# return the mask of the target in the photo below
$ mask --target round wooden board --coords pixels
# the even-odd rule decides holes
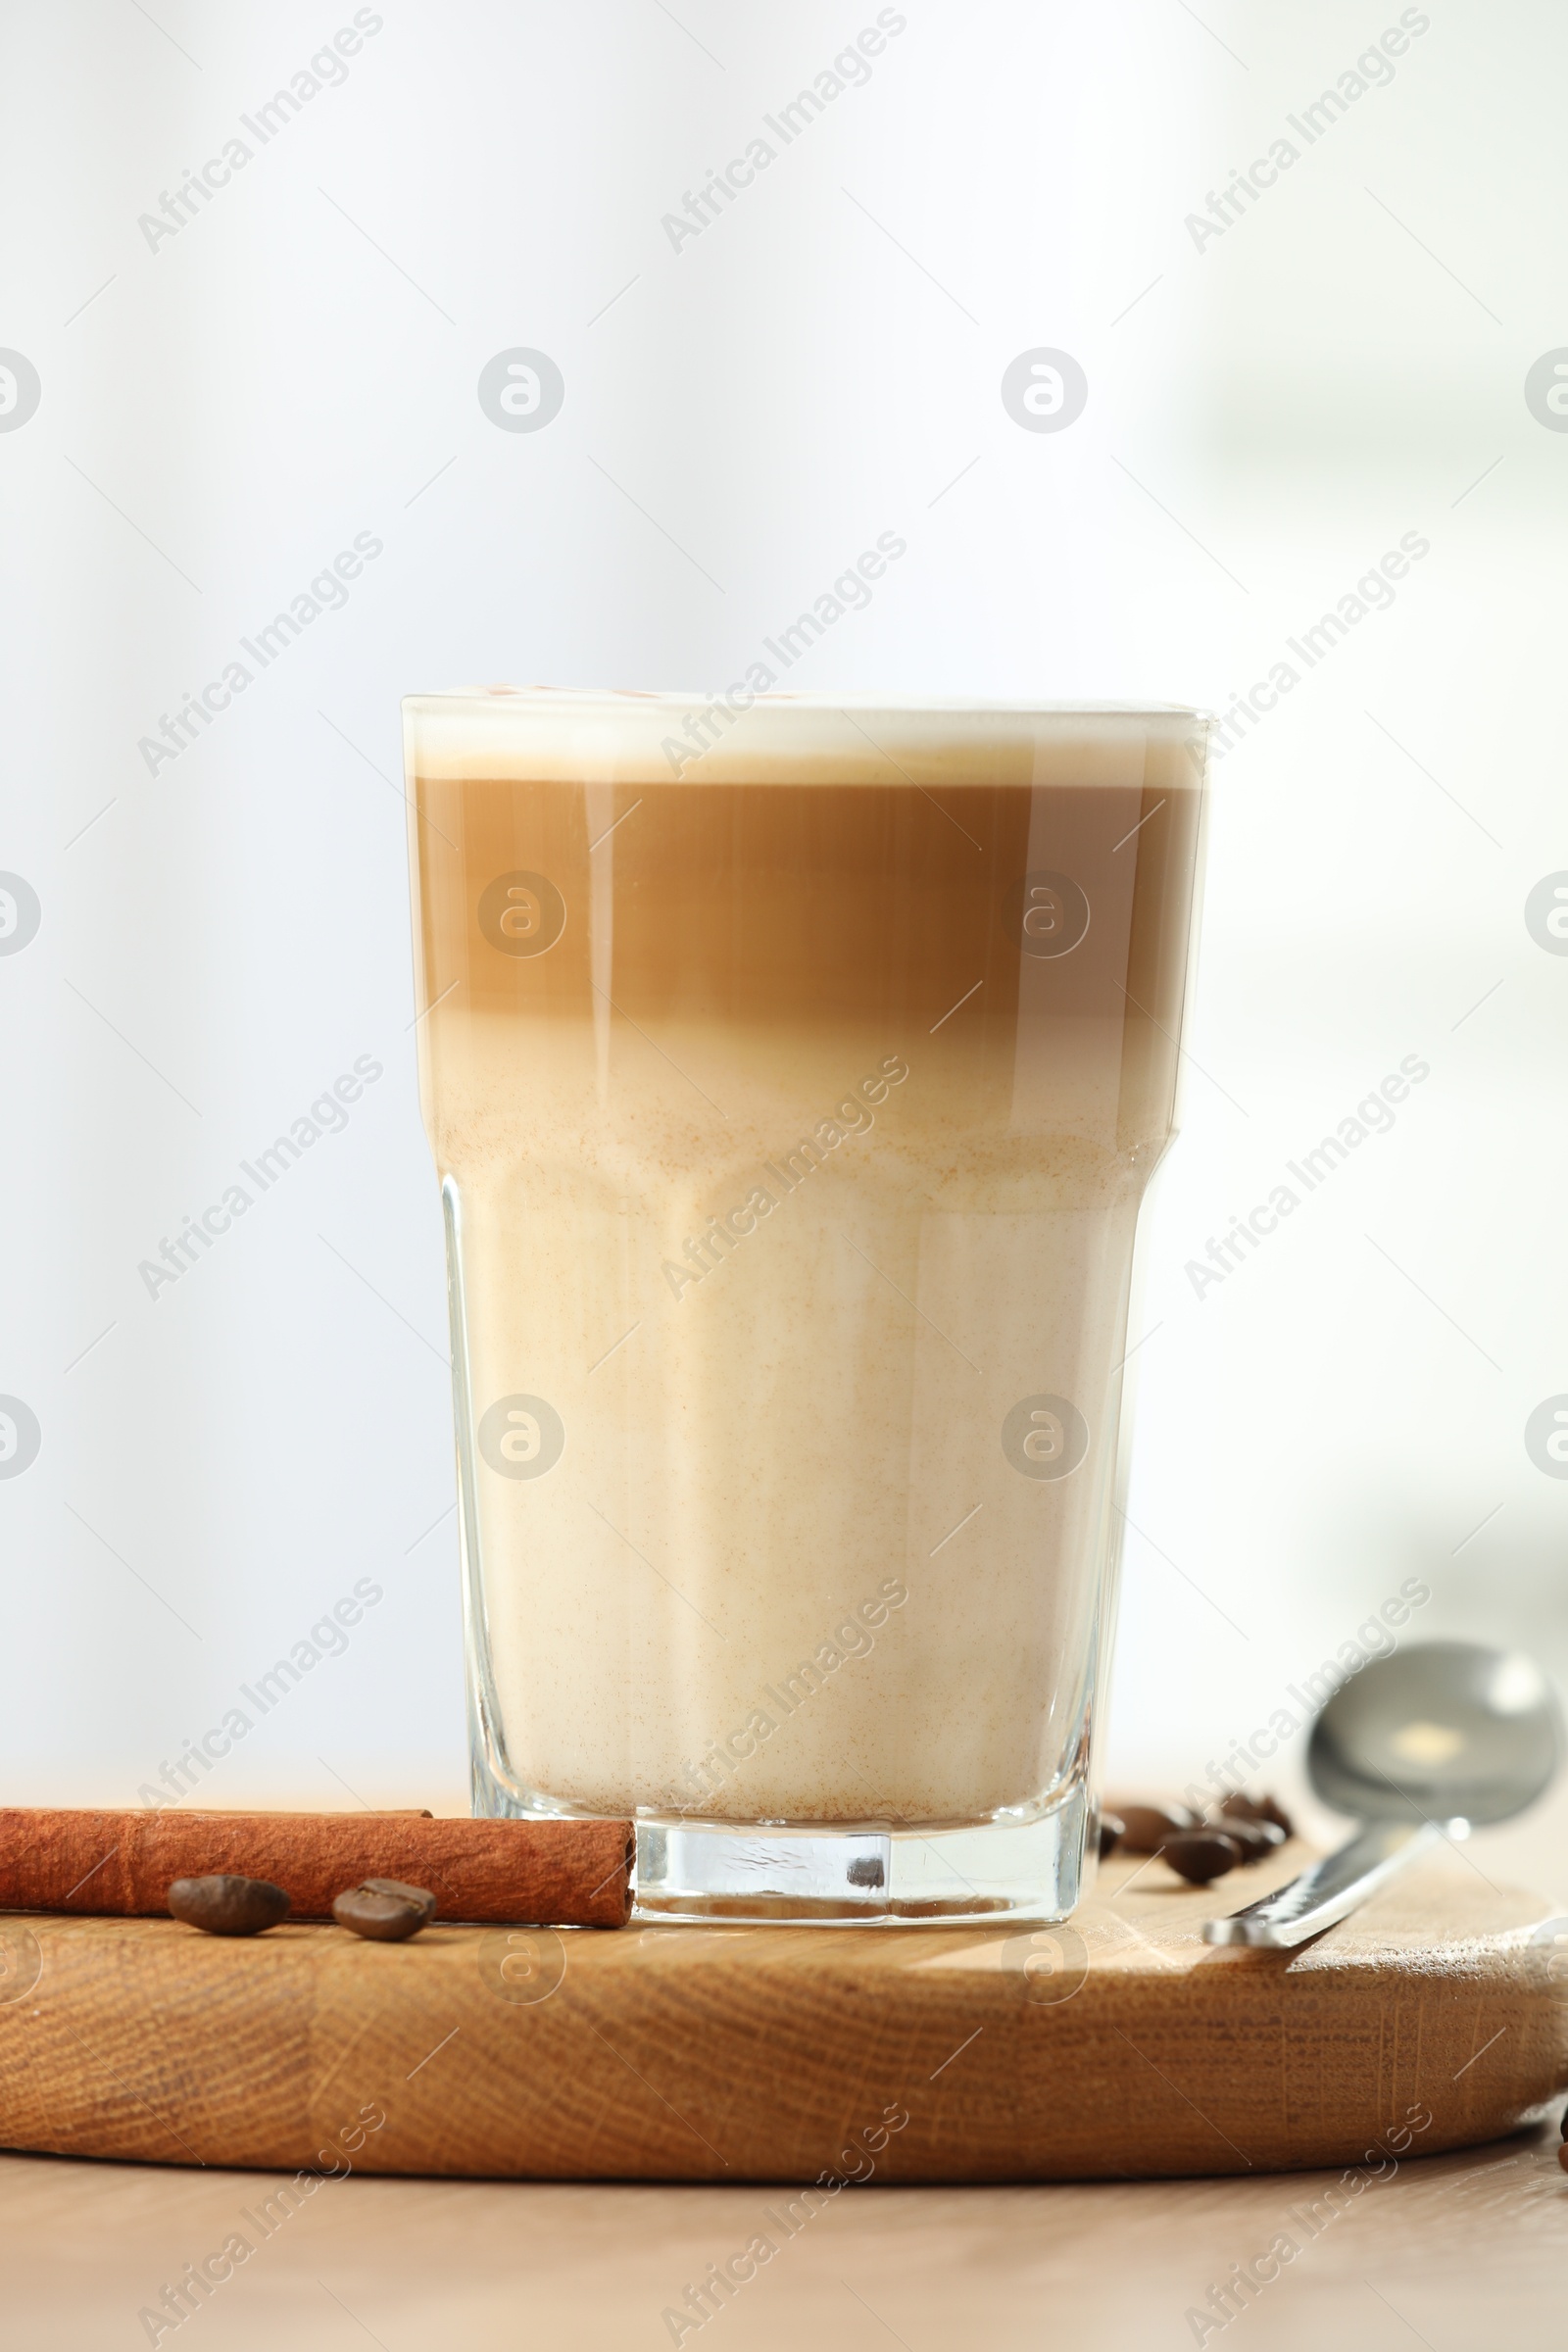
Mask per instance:
[[[1550,1906],[1493,1887],[1459,1856],[1395,1881],[1373,1904],[1295,1954],[1208,1948],[1198,1933],[1220,1891],[1183,1889],[1161,1864],[1112,1864],[1068,1928],[1028,1931],[653,1928],[612,1933],[434,1926],[409,1945],[369,1945],[328,1926],[287,1926],[250,1942],[208,1938],[171,1920],[14,1916],[0,1922],[9,1957],[36,1950],[36,1982],[13,1973],[0,2007],[0,2144],[17,2149],[215,2166],[510,2178],[810,2182],[825,2175],[908,2182],[1131,2178],[1345,2166],[1487,2141],[1529,2122],[1568,2081],[1568,2007],[1535,1929]],[[1226,1883],[1239,1904],[1292,1874],[1306,1858],[1298,1846]]]

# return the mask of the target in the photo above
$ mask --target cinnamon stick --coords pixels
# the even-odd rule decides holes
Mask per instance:
[[[169,1885],[177,1878],[232,1873],[270,1881],[287,1890],[296,1918],[328,1918],[334,1896],[368,1876],[387,1877],[424,1886],[436,1895],[439,1920],[621,1928],[629,1917],[632,1828],[627,1820],[521,1821],[362,1813],[234,1813],[0,1807],[0,1909],[121,1915],[164,1915]]]

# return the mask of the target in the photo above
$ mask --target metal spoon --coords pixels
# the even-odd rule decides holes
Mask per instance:
[[[1204,1922],[1206,1943],[1293,1947],[1346,1916],[1398,1869],[1446,1837],[1464,1837],[1472,1826],[1510,1819],[1538,1798],[1553,1779],[1563,1750],[1563,1725],[1556,1698],[1542,1669],[1527,1655],[1461,1642],[1434,1641],[1365,1664],[1328,1699],[1312,1726],[1306,1766],[1314,1792],[1329,1808],[1358,1817],[1362,1826],[1346,1843],[1283,1887],[1233,1915]]]

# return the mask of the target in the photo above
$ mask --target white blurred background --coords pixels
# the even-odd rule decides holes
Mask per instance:
[[[880,17],[871,1],[432,0],[242,10],[205,0],[12,0],[0,173],[11,227],[0,340],[38,371],[36,414],[0,410],[9,711],[0,795],[0,865],[37,893],[39,927],[0,936],[4,1152],[0,1387],[37,1416],[37,1459],[0,1484],[0,1791],[11,1801],[125,1802],[365,1577],[384,1597],[201,1786],[200,1803],[466,1804],[439,1205],[415,1094],[398,698],[465,680],[718,686],[886,529],[909,554],[799,665],[802,686],[1229,705],[1283,659],[1301,678],[1218,770],[1184,1133],[1157,1186],[1109,1766],[1113,1783],[1180,1787],[1259,1724],[1411,1575],[1433,1592],[1406,1631],[1519,1642],[1568,1672],[1567,1485],[1526,1452],[1526,1418],[1568,1385],[1562,1054],[1568,960],[1526,928],[1527,894],[1568,863],[1559,700],[1568,434],[1526,405],[1527,371],[1567,341],[1560,115],[1568,23],[1550,0],[1355,4],[902,0],[870,70],[785,146],[762,126]],[[362,1055],[383,1066],[350,1116],[176,1282],[151,1296],[137,1269]],[[1185,1268],[1408,1055],[1431,1076],[1275,1236],[1201,1298]],[[360,533],[382,545],[349,591],[172,760],[138,749]],[[1020,430],[999,393],[1008,363],[1042,345],[1078,359],[1090,398],[1068,430]],[[499,431],[475,397],[481,368],[514,346],[550,354],[565,399],[546,430]],[[1430,551],[1311,670],[1287,649],[1408,533]],[[760,132],[781,152],[730,208],[676,247],[661,221]],[[1298,158],[1219,234],[1187,223],[1281,137]],[[251,155],[182,220],[176,191],[236,137]],[[1310,142],[1288,122],[1348,76],[1368,82]],[[1261,1778],[1297,1790],[1299,1740]]]

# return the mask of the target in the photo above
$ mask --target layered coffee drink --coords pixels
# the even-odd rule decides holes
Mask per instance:
[[[1201,731],[1189,712],[1079,713],[763,698],[717,722],[692,699],[535,692],[420,698],[408,707],[422,1101],[448,1212],[479,1808],[635,1815],[671,1825],[919,1830],[1035,1820],[1081,1794],[1117,1548],[1113,1482],[1137,1207],[1171,1134],[1201,795]]]

